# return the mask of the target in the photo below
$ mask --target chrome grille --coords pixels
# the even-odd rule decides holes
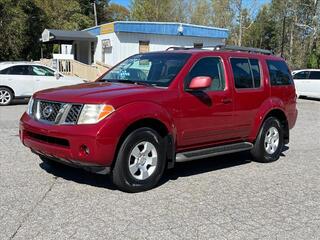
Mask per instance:
[[[67,116],[65,120],[65,123],[70,124],[76,124],[80,115],[80,113],[82,109],[82,105],[78,105],[74,104],[70,109]]]
[[[50,122],[55,122],[56,119],[59,112],[62,107],[63,104],[61,103],[49,102],[45,101],[41,101],[39,102],[40,108],[40,112],[39,110],[40,116],[40,120],[42,120]]]
[[[32,114],[34,118],[40,121],[44,122],[48,124],[76,124],[80,115],[83,105],[79,104],[75,104],[56,102],[41,100],[35,100],[32,109]]]

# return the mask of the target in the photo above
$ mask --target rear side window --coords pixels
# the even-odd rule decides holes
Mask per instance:
[[[31,70],[31,66],[25,65],[16,65],[18,66],[13,66],[1,71],[2,74],[17,75],[32,75]]]
[[[214,57],[206,57],[201,59],[194,65],[192,69],[189,73],[185,82],[187,87],[188,86],[191,80],[195,77],[202,76],[206,76],[211,77],[213,81],[211,86],[208,90],[214,91],[223,90],[224,90],[225,86],[225,81],[223,72],[222,68],[222,64],[220,58]]]
[[[258,88],[261,86],[261,76],[259,64],[259,62],[257,59],[235,58],[230,59],[234,77],[235,86],[237,89]]]
[[[310,72],[308,71],[304,71],[296,73],[293,77],[293,79],[308,79],[310,74]]]
[[[311,71],[310,74],[309,79],[320,79],[320,71]]]
[[[270,78],[271,85],[275,86],[286,85],[291,85],[293,81],[289,70],[285,62],[283,61],[279,61],[267,60],[267,62]]]

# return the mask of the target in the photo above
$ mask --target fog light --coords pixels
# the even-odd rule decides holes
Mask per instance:
[[[81,145],[80,148],[79,155],[82,156],[89,155],[90,153],[90,152],[89,148],[85,145]]]

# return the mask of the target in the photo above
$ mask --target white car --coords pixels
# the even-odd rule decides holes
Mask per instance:
[[[32,96],[35,92],[46,89],[69,85],[84,83],[82,79],[75,77],[64,76],[64,75],[47,66],[31,62],[2,62],[0,65],[0,106],[7,105],[11,103],[13,99],[18,98],[26,98]]]
[[[307,97],[320,98],[320,69],[303,69],[301,70],[292,71],[292,73],[293,77],[296,88],[297,95],[300,97],[304,96]]]

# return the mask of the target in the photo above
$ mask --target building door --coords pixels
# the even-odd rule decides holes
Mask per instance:
[[[143,53],[148,52],[150,51],[149,44],[151,42],[147,41],[139,41],[139,53]]]

